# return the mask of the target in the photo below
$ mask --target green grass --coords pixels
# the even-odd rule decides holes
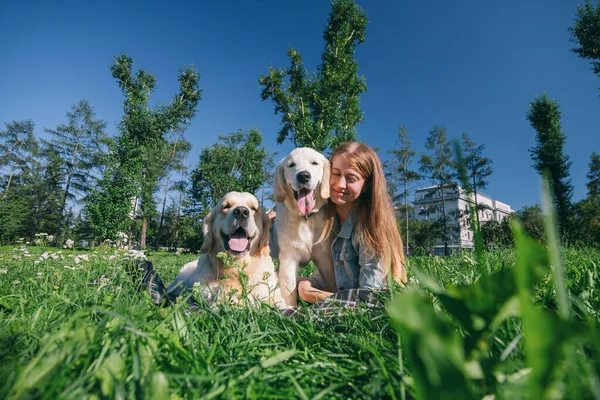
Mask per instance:
[[[121,261],[123,255],[110,250],[86,252],[26,247],[27,252],[14,247],[0,247],[0,398],[169,398],[341,398],[411,398],[423,394],[419,377],[420,365],[421,345],[440,345],[437,363],[476,361],[485,367],[486,360],[495,362],[493,372],[483,377],[474,376],[467,367],[459,366],[458,371],[466,371],[466,388],[478,398],[493,392],[499,398],[522,397],[529,380],[527,351],[522,339],[522,315],[509,314],[473,345],[468,341],[472,334],[443,297],[464,298],[460,288],[475,288],[491,273],[510,270],[519,261],[515,251],[486,253],[480,263],[470,254],[448,258],[412,258],[409,265],[425,273],[413,275],[408,288],[397,293],[391,304],[392,320],[384,310],[350,314],[323,322],[308,314],[288,319],[272,308],[237,308],[222,304],[215,312],[187,314],[183,303],[166,308],[153,305]],[[562,256],[574,323],[591,330],[598,326],[600,252],[595,249],[563,249]],[[553,370],[554,393],[565,394],[572,385],[577,385],[582,395],[593,396],[599,369],[594,342],[581,341],[573,353],[557,361],[564,368],[571,367],[577,374]],[[180,267],[195,256],[149,252],[148,256],[165,282],[172,280]],[[533,305],[554,315],[557,307],[553,281],[547,273],[529,294]],[[410,315],[421,311],[415,322],[422,323],[429,321],[432,331],[418,337],[407,335]],[[97,286],[87,284],[103,274],[111,279]],[[461,347],[462,358],[443,351]],[[75,257],[84,253],[88,259],[75,264]],[[435,386],[435,377],[429,376],[427,385]],[[46,251],[58,259],[40,257]],[[397,329],[404,345],[400,350]],[[482,339],[490,346],[479,348]],[[481,311],[469,309],[471,317]]]

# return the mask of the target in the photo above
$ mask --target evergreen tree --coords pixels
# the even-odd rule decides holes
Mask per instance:
[[[470,138],[468,134],[465,131],[462,135],[462,142],[464,154],[464,161],[469,181],[470,188],[474,195],[476,211],[476,222],[479,230],[480,226],[479,213],[480,213],[478,199],[478,193],[480,189],[485,189],[489,182],[487,179],[493,172],[491,165],[492,164],[492,160],[482,155],[486,145],[481,145],[477,146]]]
[[[61,229],[64,224],[63,215],[68,200],[74,200],[89,192],[94,186],[95,170],[99,168],[99,163],[103,158],[106,151],[105,146],[108,140],[105,132],[106,124],[103,120],[95,120],[95,114],[91,105],[85,100],[80,100],[77,104],[72,106],[72,110],[67,112],[68,124],[61,124],[55,129],[45,129],[52,139],[49,144],[62,160],[63,165],[64,185],[58,211],[59,220],[55,234],[58,242],[61,235]]]
[[[589,171],[587,175],[588,181],[586,185],[588,189],[588,197],[595,197],[600,196],[600,154],[593,152],[591,158],[589,165]]]
[[[0,171],[5,168],[8,169],[8,174],[3,178],[2,193],[0,200],[5,198],[8,194],[15,175],[22,171],[27,164],[28,160],[37,153],[38,147],[38,143],[33,134],[35,124],[30,120],[16,121],[5,124],[6,129],[0,132]]]
[[[448,243],[449,237],[449,226],[445,204],[446,190],[455,187],[451,171],[454,165],[452,158],[452,152],[446,134],[446,128],[435,125],[430,131],[425,145],[426,149],[431,151],[432,155],[424,154],[421,155],[420,164],[420,171],[427,177],[436,183],[436,187],[429,191],[428,196],[432,196],[437,193],[441,193],[442,217],[442,237],[444,244],[444,254],[449,255]]]
[[[589,171],[587,175],[588,181],[586,185],[588,189],[587,197],[577,203],[574,208],[574,221],[578,240],[587,245],[600,246],[600,155],[593,151],[589,165]]]
[[[401,147],[393,149],[387,152],[392,156],[388,183],[390,184],[390,187],[402,188],[401,193],[395,193],[392,198],[404,215],[405,233],[405,241],[406,243],[405,250],[408,256],[409,252],[409,186],[411,182],[419,181],[422,177],[417,172],[410,169],[413,157],[417,154],[411,148],[411,144],[408,131],[405,126],[400,126],[398,134],[398,139]]]
[[[557,102],[548,98],[545,93],[541,96],[537,96],[531,103],[526,117],[536,132],[536,145],[529,150],[531,156],[534,163],[534,167],[540,175],[548,173],[552,189],[553,201],[555,207],[559,225],[563,236],[568,233],[569,222],[572,215],[571,200],[573,188],[569,176],[569,170],[571,163],[564,151],[566,136],[562,130],[561,123],[561,113]]]

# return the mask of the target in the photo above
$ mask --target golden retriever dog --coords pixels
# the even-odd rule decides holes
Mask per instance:
[[[185,265],[168,288],[169,297],[174,297],[191,288],[198,282],[201,286],[201,292],[211,302],[229,299],[236,303],[240,300],[239,296],[245,289],[250,299],[264,301],[272,305],[283,305],[277,286],[277,279],[269,248],[269,234],[271,222],[266,213],[259,206],[258,200],[251,193],[230,192],[217,204],[203,221],[204,239],[199,259]],[[222,252],[229,254],[243,269],[243,273],[247,278],[241,276],[238,268],[232,267],[226,269],[223,262],[217,255]],[[235,290],[234,296],[229,295]]]
[[[331,251],[331,239],[318,242],[322,232],[324,220],[323,215],[319,210],[326,204],[329,197],[329,188],[330,166],[329,161],[320,153],[310,148],[296,148],[279,162],[275,172],[274,193],[276,216],[271,236],[271,254],[279,260],[279,284],[282,298],[287,307],[295,307],[297,303],[297,292],[296,287],[298,268],[306,265],[311,260],[316,264],[319,276],[328,288],[336,288]]]

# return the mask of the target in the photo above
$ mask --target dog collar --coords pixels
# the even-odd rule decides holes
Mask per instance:
[[[302,216],[307,220],[312,216],[317,213],[315,212],[317,211],[313,211],[307,214],[303,214],[300,216]]]

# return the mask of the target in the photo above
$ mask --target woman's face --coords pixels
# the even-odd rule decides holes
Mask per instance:
[[[364,179],[356,170],[352,169],[345,157],[341,156],[335,156],[332,161],[332,168],[330,178],[330,198],[336,205],[345,206],[351,206],[354,202],[366,188],[364,187],[365,181]]]

